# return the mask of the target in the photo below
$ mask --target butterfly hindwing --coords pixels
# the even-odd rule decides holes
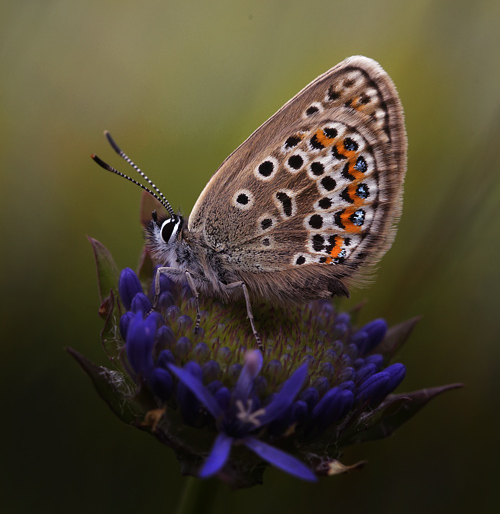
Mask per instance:
[[[190,232],[201,234],[206,244],[236,260],[239,270],[251,272],[281,271],[307,268],[311,265],[325,267],[340,275],[346,275],[346,267],[352,273],[363,265],[376,263],[389,247],[394,236],[394,228],[401,209],[402,184],[406,167],[406,141],[402,108],[392,81],[376,62],[364,57],[354,57],[345,60],[312,82],[258,129],[234,152],[227,158],[209,182],[195,205],[189,220]]]

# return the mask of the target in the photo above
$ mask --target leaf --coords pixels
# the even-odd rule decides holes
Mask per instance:
[[[382,354],[384,357],[386,362],[390,362],[393,357],[406,341],[409,337],[417,323],[422,318],[418,316],[391,327],[388,330],[384,339],[377,347],[374,353]]]
[[[67,348],[68,353],[77,361],[81,368],[90,378],[99,396],[104,400],[119,419],[125,423],[131,425],[137,424],[138,419],[142,420],[145,414],[145,410],[141,408],[139,404],[134,401],[133,392],[124,374],[117,371],[113,371],[101,366],[95,364],[75,350],[71,348]]]
[[[109,296],[111,290],[115,291],[115,295],[118,290],[118,283],[120,272],[109,251],[100,242],[95,239],[88,237],[89,242],[91,243],[94,254],[96,264],[98,280],[99,293],[101,304],[104,304],[105,301]]]
[[[355,444],[385,438],[389,436],[402,425],[410,419],[429,402],[434,398],[443,393],[450,390],[461,388],[463,384],[453,384],[449,385],[415,391],[411,393],[396,395],[390,395],[370,417],[359,420],[358,429],[362,423],[364,427],[349,436],[346,440],[342,440],[342,445]],[[374,419],[378,422],[373,423]]]

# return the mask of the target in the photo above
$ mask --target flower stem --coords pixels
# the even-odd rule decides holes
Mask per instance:
[[[210,512],[211,507],[216,495],[217,489],[217,480],[201,480],[195,477],[188,477],[185,481],[183,489],[176,509],[175,514],[198,514]]]

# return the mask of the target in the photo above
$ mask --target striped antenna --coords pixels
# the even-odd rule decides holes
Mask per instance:
[[[111,136],[107,130],[104,133],[108,141],[117,154],[121,157],[139,173],[150,185],[158,194],[163,200],[162,204],[164,203],[170,205],[167,199],[159,189],[139,167],[124,153]],[[168,210],[170,212],[174,210],[170,207]]]
[[[100,159],[97,155],[93,154],[92,153],[91,157],[96,163],[104,169],[130,181],[141,188],[146,191],[159,201],[172,216],[176,216],[174,211],[166,199],[160,197],[142,184],[125,174],[120,172]]]

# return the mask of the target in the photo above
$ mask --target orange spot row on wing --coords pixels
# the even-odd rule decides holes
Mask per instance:
[[[340,253],[341,252],[344,241],[341,237],[337,236],[335,245],[330,252],[330,256],[326,259],[326,263],[328,264],[332,263],[333,259],[337,258]]]
[[[361,232],[361,226],[356,225],[349,219],[351,215],[353,215],[358,208],[355,206],[346,208],[340,217],[343,224],[346,232],[351,233],[357,233]]]
[[[330,138],[326,136],[322,129],[320,129],[316,131],[315,135],[318,142],[325,147],[332,145],[335,139],[336,138]]]
[[[339,155],[344,156],[348,160],[349,166],[348,171],[350,175],[354,177],[353,183],[356,181],[360,181],[364,179],[365,175],[363,172],[358,170],[354,167],[357,161],[358,152],[353,150],[345,150],[345,148],[341,148],[340,143],[335,145],[336,151]]]
[[[360,180],[356,180],[356,181],[351,183],[348,187],[347,189],[347,193],[350,199],[354,202],[353,206],[357,208],[364,204],[365,200],[356,195],[358,184],[359,186]]]

